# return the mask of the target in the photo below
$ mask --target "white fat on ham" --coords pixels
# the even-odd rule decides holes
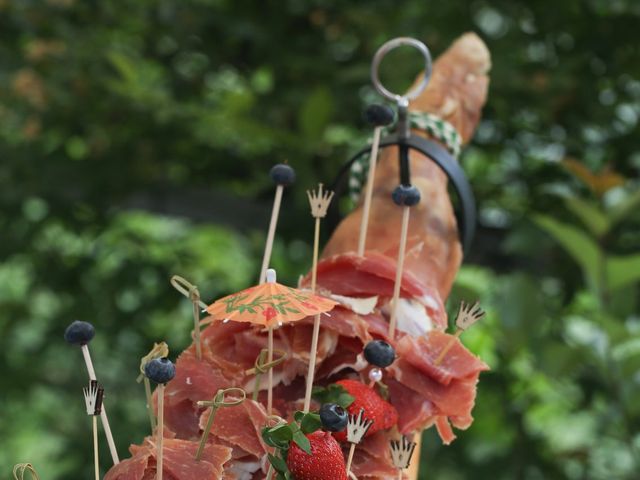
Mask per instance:
[[[420,337],[433,329],[433,322],[427,312],[425,305],[421,302],[415,299],[410,299],[400,298],[397,313],[397,329],[414,337]],[[390,302],[382,308],[383,313],[390,317]]]
[[[351,297],[334,294],[328,296],[332,299],[351,310],[355,313],[361,315],[367,315],[373,313],[378,301],[378,296],[362,298]]]
[[[358,354],[357,358],[355,363],[344,362],[338,365],[331,370],[327,376],[330,376],[343,370],[349,368],[359,372],[365,370],[369,365],[365,358],[363,354]]]
[[[258,459],[254,461],[236,461],[230,464],[231,466],[225,469],[223,475],[223,480],[253,480],[253,474],[261,468],[261,463]]]

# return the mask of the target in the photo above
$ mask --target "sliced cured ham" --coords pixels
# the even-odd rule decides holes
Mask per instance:
[[[462,379],[489,369],[487,365],[472,354],[462,344],[458,338],[439,331],[432,331],[427,335],[415,338],[408,335],[399,340],[396,347],[396,353],[409,363],[443,385],[448,385],[453,379]],[[436,365],[436,361],[443,350],[451,343],[454,342],[440,363]]]
[[[170,480],[215,479],[222,478],[224,464],[231,459],[231,449],[221,445],[206,445],[200,461],[195,461],[195,455],[198,448],[198,443],[184,440],[165,438],[163,445],[163,477]],[[156,470],[156,449],[152,437],[147,437],[142,447],[132,448],[132,457],[123,461],[111,469],[105,476],[103,480],[143,480],[155,478]]]

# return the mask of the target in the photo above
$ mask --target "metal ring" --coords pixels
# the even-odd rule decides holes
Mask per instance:
[[[380,47],[374,56],[371,68],[371,74],[372,82],[377,91],[383,96],[388,99],[400,103],[405,103],[418,97],[425,89],[430,79],[432,71],[432,61],[430,52],[426,45],[419,40],[409,37],[398,37],[387,42]],[[418,85],[404,95],[396,94],[386,89],[382,84],[379,77],[379,68],[384,56],[392,50],[401,46],[410,46],[414,47],[421,52],[425,59],[424,77]]]

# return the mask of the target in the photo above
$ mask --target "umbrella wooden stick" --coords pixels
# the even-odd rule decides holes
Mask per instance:
[[[268,373],[268,386],[267,409],[267,415],[272,415],[273,393],[273,368],[269,368]],[[268,329],[268,353],[267,362],[272,364],[273,360],[273,351],[274,347],[273,343],[273,328],[271,325]]]
[[[395,334],[397,319],[397,315],[400,293],[406,247],[408,227],[410,214],[410,206],[404,206],[401,227],[401,233],[398,256],[392,303],[392,309],[388,333],[390,338],[393,339]]]
[[[321,219],[325,217],[330,203],[335,192],[329,191],[323,192],[323,185],[320,183],[317,191],[307,191],[312,215],[315,219],[313,257],[311,287],[312,292],[315,293],[316,289],[317,275],[317,268],[319,252],[319,245],[320,223]],[[307,413],[309,410],[314,379],[320,326],[320,314],[316,314],[314,318],[314,322],[310,353],[305,396],[303,412]]]
[[[105,406],[103,403],[100,415],[105,434],[114,465],[116,465],[120,462],[113,437],[110,427]],[[81,350],[84,358],[88,374],[90,380],[96,380],[96,376],[95,372],[87,344],[81,346]]]

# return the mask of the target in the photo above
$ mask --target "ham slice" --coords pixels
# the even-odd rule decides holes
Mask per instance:
[[[191,480],[196,478],[207,479],[221,478],[224,464],[231,458],[231,448],[219,445],[206,445],[203,454],[202,458],[199,462],[195,461],[195,455],[198,448],[198,443],[184,440],[165,438],[163,442],[163,460],[164,464],[163,475],[167,480]],[[156,470],[156,450],[153,437],[147,437],[142,447],[132,448],[132,457],[123,461],[111,469],[105,476],[103,480],[143,480],[155,478]]]
[[[453,379],[462,379],[489,369],[487,365],[468,351],[462,344],[459,339],[445,333],[433,330],[428,335],[417,338],[406,335],[396,344],[396,353],[406,361],[433,379],[447,386]],[[441,352],[453,340],[452,346],[448,351],[442,361],[438,365],[434,364]]]

